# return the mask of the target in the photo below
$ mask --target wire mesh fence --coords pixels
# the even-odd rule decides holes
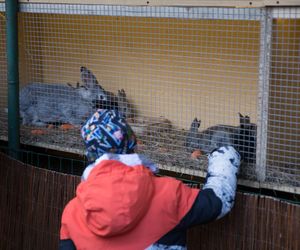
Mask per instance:
[[[132,16],[133,9],[121,9],[117,6],[112,6],[98,15],[80,15],[76,12],[85,11],[85,6],[76,6],[75,10],[66,5],[56,9],[65,9],[65,14],[45,14],[49,5],[40,5],[42,13],[21,13],[25,55],[31,55],[25,58],[29,80],[25,84],[44,82],[48,84],[37,86],[39,94],[52,92],[48,83],[59,83],[65,87],[69,83],[76,87],[77,81],[84,84],[80,70],[84,65],[92,75],[88,79],[97,79],[97,83],[104,89],[105,99],[114,99],[122,88],[126,94],[126,100],[119,101],[118,108],[122,111],[124,102],[128,108],[125,114],[140,139],[139,144],[140,151],[150,154],[161,163],[177,168],[189,166],[202,169],[205,165],[202,158],[191,159],[190,154],[199,147],[206,154],[224,139],[228,143],[234,142],[239,129],[240,121],[239,112],[250,116],[255,123],[256,116],[258,67],[259,59],[259,21],[260,11],[248,13],[245,9],[230,11],[214,8],[208,8],[198,11],[196,18],[184,18],[180,12],[181,8],[176,8],[177,12],[171,8],[152,8],[152,12],[144,16]],[[54,144],[59,145],[64,142],[64,148],[72,150],[83,146],[77,136],[73,145],[67,132],[56,129],[51,129],[50,141],[55,132],[60,139],[55,139]],[[201,121],[200,129],[206,132],[192,134],[188,132],[195,116]],[[46,119],[40,113],[38,123],[42,120],[48,123],[49,114],[43,106]],[[60,90],[61,99],[50,93],[61,102],[71,102]],[[67,123],[73,117],[67,117],[65,121],[59,117],[57,122]],[[49,98],[43,102],[49,107],[49,103],[54,101]],[[31,125],[39,125],[29,118]],[[47,139],[47,135],[43,134],[40,139]],[[82,105],[73,105],[78,110]],[[89,99],[90,104],[97,99]],[[50,7],[49,12],[54,11]]]
[[[277,10],[274,14],[272,36],[272,53],[270,67],[269,96],[268,125],[267,177],[271,182],[288,180],[291,185],[299,186],[300,176],[300,111],[300,8],[286,8]]]
[[[261,171],[264,177],[262,181],[296,187],[300,187],[299,164],[299,139],[296,134],[299,129],[299,61],[299,8],[282,9],[285,18],[276,18],[277,11],[272,18],[273,9],[248,8],[160,7],[54,4],[20,4],[20,80],[21,142],[28,144],[82,154],[84,150],[79,131],[80,126],[90,114],[98,108],[118,109],[126,118],[138,136],[138,152],[146,154],[165,169],[193,175],[203,175],[207,161],[206,154],[216,147],[223,145],[234,145],[242,154],[244,159],[241,174],[242,179],[253,181],[257,180],[257,171]],[[265,41],[267,29],[271,29],[270,47]],[[271,15],[271,25],[266,21],[267,15]],[[269,64],[265,59],[269,54]],[[5,137],[5,129],[1,133]]]
[[[64,155],[60,153],[52,151],[46,150],[40,148],[30,147],[26,146],[28,147],[20,149],[16,152],[14,152],[19,158],[20,161],[25,164],[39,168],[46,169],[52,171],[73,175],[80,176],[82,175],[83,171],[87,165],[85,158],[81,155]],[[9,151],[7,145],[2,143],[0,146],[0,152],[8,155]]]

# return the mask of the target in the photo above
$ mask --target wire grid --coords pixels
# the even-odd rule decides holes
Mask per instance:
[[[48,152],[43,151],[39,152],[38,150],[30,149],[20,149],[17,153],[21,162],[29,165],[57,172],[73,175],[81,176],[83,171],[86,167],[87,163],[82,156],[77,156],[76,158],[68,156],[61,156],[52,154]],[[7,155],[9,151],[7,146],[3,145],[0,145],[0,152],[1,152]]]
[[[7,125],[7,113],[5,109],[7,106],[7,74],[6,53],[6,28],[5,13],[4,4],[0,2],[0,130],[2,131],[6,131],[8,130]],[[0,138],[3,139],[7,139],[6,135],[3,137],[1,132],[0,134]]]
[[[267,162],[267,180],[272,182],[276,181],[282,183],[287,183],[293,186],[299,187],[300,183],[300,113],[300,18],[300,8],[282,8],[275,12],[277,16],[275,16],[273,21],[272,44],[272,52],[270,68],[271,69],[269,89],[268,135]]]
[[[261,9],[193,8],[190,16],[185,14],[186,8],[171,8],[153,7],[146,14],[139,8],[124,8],[120,6],[110,6],[97,12],[97,5],[91,15],[86,15],[86,5],[63,5],[23,4],[21,8],[20,20],[22,33],[20,37],[21,85],[25,87],[32,83],[40,84],[34,91],[40,96],[47,96],[42,114],[50,114],[57,108],[56,104],[67,101],[79,110],[80,106],[64,87],[70,84],[75,88],[84,84],[80,77],[80,68],[84,66],[90,70],[106,93],[110,92],[117,96],[118,90],[124,89],[131,112],[127,113],[127,119],[139,137],[137,151],[148,155],[163,167],[173,171],[193,173],[206,168],[206,154],[218,145],[234,144],[245,152],[248,158],[242,174],[247,179],[255,179],[254,167],[255,161],[255,145],[247,142],[256,128],[260,41],[260,20],[262,16]],[[83,144],[80,136],[78,123],[75,128],[66,130],[59,126],[35,126],[27,124],[22,126],[22,139],[24,143],[59,149],[70,152],[83,153]],[[202,122],[199,128],[191,129],[191,125],[195,117]],[[249,123],[248,127],[240,124],[239,112],[243,115],[245,121]],[[53,90],[48,84],[60,84],[64,89]],[[120,107],[125,101],[116,99]],[[251,124],[247,116],[251,118]]]

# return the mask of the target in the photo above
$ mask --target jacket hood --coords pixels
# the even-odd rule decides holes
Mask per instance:
[[[60,234],[60,239],[72,239],[75,245],[77,250],[96,250],[100,249],[117,250],[140,250],[146,248],[158,240],[176,226],[192,206],[200,190],[191,188],[176,179],[168,177],[155,177],[150,170],[145,167],[138,165],[134,167],[129,167],[115,160],[103,160],[96,166],[91,171],[86,181],[80,183],[77,187],[77,195],[66,206],[62,215]]]
[[[116,161],[109,160],[102,162],[101,167],[92,170],[87,180],[79,185],[76,192],[80,206],[80,213],[82,219],[88,227],[90,231],[99,236],[108,237],[119,235],[129,231],[136,226],[147,212],[151,202],[154,191],[153,178],[152,172],[142,166],[136,166],[135,168],[125,167],[126,165]]]

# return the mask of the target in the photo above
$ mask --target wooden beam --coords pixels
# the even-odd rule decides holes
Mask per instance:
[[[295,194],[300,194],[300,187],[292,186],[286,184],[282,184],[273,182],[263,182],[241,179],[242,178],[238,179],[238,185],[254,188],[267,189],[285,192]],[[165,170],[178,173],[179,174],[186,174],[191,176],[195,176],[205,178],[206,174],[206,172],[202,170],[184,168],[180,167],[173,166],[171,167],[165,165],[159,164],[159,168],[163,170]]]
[[[300,6],[300,0],[264,0],[263,3],[264,1],[264,6]]]
[[[188,0],[184,1],[174,0],[87,0],[83,3],[86,4],[114,5],[140,6],[181,6],[190,7],[194,6],[203,7],[235,7],[239,8],[244,7],[253,7],[276,6],[300,6],[300,0],[230,0],[219,0],[221,1],[213,0],[210,1],[206,0]],[[56,4],[83,4],[81,0],[19,0],[20,3],[33,3]],[[0,3],[4,3],[6,0],[0,0]]]
[[[195,6],[203,6],[207,7],[211,6],[218,7],[259,7],[263,6],[263,0],[239,0],[241,1],[233,0],[210,0],[212,1],[206,0],[188,0],[184,1],[174,0],[85,0],[84,4],[93,4],[116,5],[126,5],[133,6],[131,5],[142,6],[184,6],[188,7]],[[83,4],[83,3],[82,0],[19,0],[20,3],[39,3],[60,4],[58,3],[65,4]]]
[[[207,7],[211,6],[218,7],[251,7],[274,6],[300,6],[300,0],[218,0],[220,1],[214,0],[188,0],[184,1],[174,0],[86,0],[83,4],[95,4],[118,5],[122,5],[157,6],[203,6]],[[18,2],[25,3],[52,3],[59,4],[57,3],[78,4],[82,4],[82,0],[21,0]],[[1,1],[5,0],[0,0]]]
[[[95,4],[112,5],[145,6],[184,6],[189,7],[193,6],[212,7],[253,7],[276,6],[300,6],[300,0],[218,0],[188,0],[184,1],[174,0],[85,0],[84,4]],[[59,4],[83,4],[83,3],[82,0],[19,0],[20,3],[36,3]],[[0,3],[4,3],[6,0],[0,0]]]

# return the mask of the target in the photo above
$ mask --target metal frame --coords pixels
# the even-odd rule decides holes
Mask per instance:
[[[271,50],[272,28],[272,18],[271,13],[269,9],[263,9],[263,20],[261,21],[260,48],[259,78],[259,84],[258,107],[258,111],[257,138],[256,163],[256,169],[257,179],[261,182],[265,181],[266,175],[266,164],[267,142],[268,116],[268,110],[269,88],[269,76],[270,60]]]
[[[6,42],[7,64],[7,73],[8,95],[8,141],[9,153],[13,158],[19,159],[18,154],[20,147],[20,139],[19,106],[19,70],[18,47],[18,0],[6,0]]]
[[[276,6],[300,6],[299,0],[279,0],[281,1],[275,0],[240,0],[236,1],[232,0],[187,0],[183,1],[175,0],[87,0],[83,3],[86,4],[122,5],[159,6],[207,6],[230,7],[247,7],[251,8],[253,7]],[[19,0],[20,3],[52,3],[79,4],[83,4],[82,0]],[[0,2],[4,2],[4,0],[0,0]]]
[[[159,18],[174,18],[197,19],[209,19],[232,20],[260,20],[258,13],[262,10],[258,8],[251,8],[240,10],[242,9],[230,8],[209,8],[205,7],[201,8],[190,7],[192,8],[180,7],[144,6],[132,6],[110,5],[88,5],[66,4],[43,4],[39,3],[35,4],[28,3],[26,4],[20,3],[20,12],[30,13],[65,14],[65,13],[82,15],[111,16],[147,17]]]
[[[208,6],[231,7],[260,7],[265,6],[264,0],[241,0],[237,1],[231,0],[223,0],[219,1],[215,0],[187,0],[183,1],[175,0],[85,0],[84,4],[93,4],[114,5],[119,5],[152,6]],[[19,0],[20,3],[45,3],[56,4],[60,3],[65,4],[82,4],[84,3],[80,0]],[[296,0],[284,0],[285,4],[289,4],[294,5]],[[277,1],[269,1],[271,5],[277,5],[281,3]],[[3,1],[5,0],[0,0],[0,2]]]

